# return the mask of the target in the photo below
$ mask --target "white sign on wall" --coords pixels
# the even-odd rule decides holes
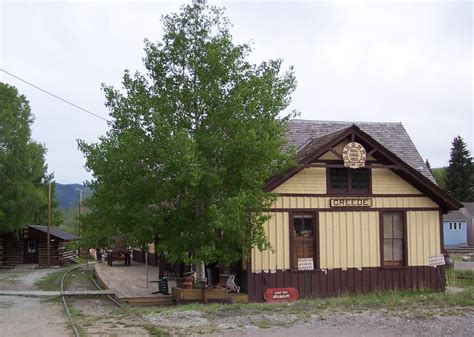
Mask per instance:
[[[313,258],[299,258],[298,261],[298,270],[314,270]]]
[[[429,265],[432,266],[436,266],[434,267],[441,265],[445,265],[445,261],[444,256],[443,254],[439,254],[435,255],[429,256]]]

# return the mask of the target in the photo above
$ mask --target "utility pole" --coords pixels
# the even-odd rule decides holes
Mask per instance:
[[[47,263],[48,269],[50,266],[50,257],[51,245],[50,247],[51,235],[51,181],[49,181],[48,186],[48,222],[47,241]]]
[[[79,190],[79,237],[81,237],[82,233],[82,223],[81,219],[82,209],[82,190],[79,189],[78,192]]]

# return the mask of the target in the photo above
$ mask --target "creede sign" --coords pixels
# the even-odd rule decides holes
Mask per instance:
[[[351,142],[344,147],[342,153],[343,160],[346,167],[355,168],[365,167],[366,158],[367,156],[365,148],[359,143],[355,142]]]
[[[330,207],[336,208],[339,207],[372,207],[372,200],[371,198],[367,198],[359,197],[360,198],[352,197],[337,197],[333,198],[330,198]]]
[[[264,295],[264,299],[267,303],[282,302],[291,302],[295,301],[299,298],[299,294],[297,290],[296,289],[291,287],[292,288],[270,288],[265,291]]]

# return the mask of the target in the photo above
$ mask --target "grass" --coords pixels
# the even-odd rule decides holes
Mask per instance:
[[[40,279],[35,282],[35,285],[38,289],[46,291],[59,291],[60,289],[60,284],[63,273],[66,271],[62,270],[55,272],[51,273]]]
[[[366,294],[344,294],[338,297],[322,299],[302,299],[292,303],[278,303],[270,304],[262,303],[214,304],[203,305],[198,303],[187,304],[175,307],[149,308],[130,308],[132,312],[139,314],[158,313],[169,311],[200,311],[206,318],[227,317],[242,315],[275,314],[287,315],[291,314],[301,317],[307,317],[314,314],[318,315],[329,312],[339,312],[358,313],[370,310],[385,309],[391,312],[405,312],[413,310],[432,308],[446,309],[453,306],[474,308],[474,288],[468,288],[461,292],[453,293],[441,293],[425,290],[375,292]]]
[[[157,326],[149,324],[145,325],[143,327],[151,336],[160,337],[166,337],[171,336],[171,334]]]
[[[460,270],[448,269],[446,273],[446,286],[453,287],[470,289],[474,288],[474,270]]]

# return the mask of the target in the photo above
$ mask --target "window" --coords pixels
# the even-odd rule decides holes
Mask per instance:
[[[454,226],[454,230],[457,230],[457,224],[455,221]]]
[[[292,254],[292,269],[298,269],[298,259],[313,259],[313,267],[316,268],[316,250],[315,239],[316,235],[315,222],[315,217],[314,213],[296,213],[291,218],[291,225],[290,229],[292,232],[293,247]]]
[[[383,266],[387,267],[394,266],[405,266],[405,239],[406,233],[404,221],[404,214],[401,212],[384,212],[381,217],[382,223],[383,247]]]
[[[365,168],[354,169],[344,168],[328,168],[328,175],[329,179],[328,184],[328,191],[338,193],[355,193],[353,194],[362,193],[369,193],[370,179],[370,174],[369,169]]]
[[[449,230],[453,230],[453,225],[450,221],[449,226]]]
[[[28,241],[28,247],[27,252],[30,253],[36,253],[36,241]]]
[[[458,229],[461,230],[462,230],[462,223],[458,223]]]

